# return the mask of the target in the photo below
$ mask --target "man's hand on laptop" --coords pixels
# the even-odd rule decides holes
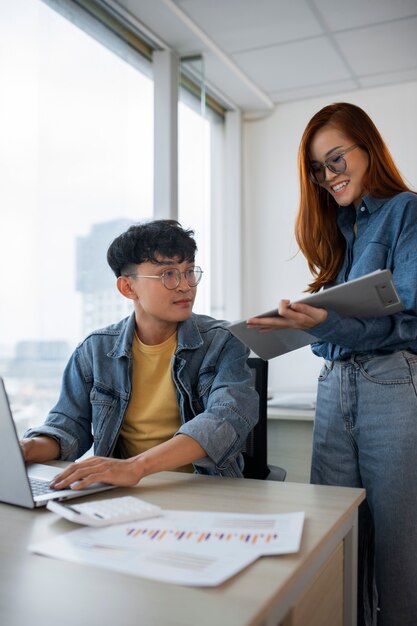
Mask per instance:
[[[136,484],[142,476],[138,469],[137,456],[130,459],[118,459],[95,456],[80,462],[73,463],[56,477],[50,484],[51,488],[56,489],[61,489],[70,488],[76,490],[85,488],[94,483],[101,482],[119,486],[132,486]]]
[[[25,461],[29,463],[42,463],[54,460],[59,459],[60,455],[60,447],[58,442],[53,438],[45,436],[41,436],[37,437],[20,439],[20,444]]]
[[[150,449],[143,453],[127,459],[119,459],[96,456],[72,464],[57,476],[51,484],[52,489],[70,488],[75,489],[83,489],[94,483],[100,482],[118,486],[134,486],[145,476],[158,472],[177,468],[192,463],[207,456],[205,451],[192,437],[182,434],[178,434],[171,439]]]

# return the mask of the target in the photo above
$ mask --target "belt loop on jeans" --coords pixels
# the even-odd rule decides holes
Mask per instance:
[[[357,361],[357,356],[359,356],[355,353],[352,353],[351,355],[341,359],[334,361],[334,363],[338,363],[341,365],[352,365],[357,368],[359,365]]]

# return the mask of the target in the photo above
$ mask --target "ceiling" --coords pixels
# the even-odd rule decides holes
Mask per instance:
[[[137,20],[138,25],[157,46],[177,51],[181,57],[202,54],[207,83],[220,100],[245,112],[266,111],[280,103],[328,94],[417,80],[417,0],[116,0],[108,0],[108,4],[118,5]]]

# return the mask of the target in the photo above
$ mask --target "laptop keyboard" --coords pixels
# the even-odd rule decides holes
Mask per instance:
[[[56,490],[49,488],[49,482],[45,480],[33,478],[32,477],[29,479],[33,496],[37,496],[55,492]]]

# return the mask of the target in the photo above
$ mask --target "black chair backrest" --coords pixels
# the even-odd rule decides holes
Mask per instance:
[[[268,362],[256,357],[250,357],[247,362],[252,372],[253,385],[259,396],[259,417],[258,422],[249,435],[246,442],[246,449],[243,454],[245,462],[243,474],[245,478],[266,479],[270,472],[267,461],[267,398],[268,376]]]

